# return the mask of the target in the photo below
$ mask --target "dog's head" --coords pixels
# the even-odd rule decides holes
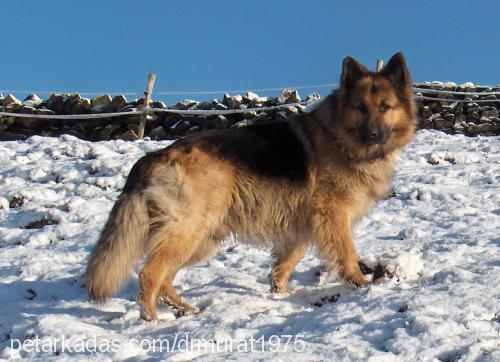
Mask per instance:
[[[336,115],[333,126],[339,142],[347,151],[352,158],[359,161],[368,161],[380,158],[406,145],[412,138],[415,127],[415,119],[412,98],[412,82],[402,54],[398,53],[393,56],[382,70],[378,72],[372,72],[349,56],[344,59],[340,85],[336,101]]]

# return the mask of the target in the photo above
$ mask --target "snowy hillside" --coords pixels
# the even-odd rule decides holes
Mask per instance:
[[[368,262],[384,264],[395,276],[381,284],[358,290],[340,283],[334,277],[318,273],[318,261],[312,252],[307,255],[292,276],[289,295],[270,294],[267,279],[270,259],[268,251],[228,243],[214,259],[180,272],[175,284],[185,299],[203,309],[202,314],[176,319],[168,309],[160,308],[160,323],[148,323],[140,320],[136,303],[137,273],[116,297],[100,307],[87,301],[82,276],[88,255],[131,166],[145,152],[164,147],[170,142],[137,141],[133,142],[115,141],[91,143],[68,136],[57,138],[32,137],[26,141],[0,143],[0,356],[7,359],[23,357],[42,358],[87,359],[91,356],[107,360],[185,359],[216,360],[292,360],[447,361],[500,361],[500,137],[469,138],[432,131],[420,131],[400,159],[394,182],[394,193],[375,208],[356,229],[356,243],[359,255]]]

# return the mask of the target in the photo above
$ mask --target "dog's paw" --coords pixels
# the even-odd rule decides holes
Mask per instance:
[[[360,269],[364,275],[371,275],[373,279],[369,282],[372,284],[378,284],[382,282],[385,278],[385,276],[390,277],[394,276],[389,272],[386,267],[380,264],[378,264],[374,267],[370,267],[361,261],[359,261],[358,264]]]
[[[272,283],[270,287],[270,289],[271,293],[275,293],[280,294],[288,293],[288,290],[286,286],[282,286]]]
[[[152,316],[149,310],[144,303],[140,302],[138,302],[140,313],[140,318],[145,321],[148,322],[150,322],[154,320],[154,318],[152,318]]]
[[[194,306],[188,305],[189,306],[177,307],[173,307],[175,317],[178,318],[186,316],[196,315],[200,313],[200,309]]]

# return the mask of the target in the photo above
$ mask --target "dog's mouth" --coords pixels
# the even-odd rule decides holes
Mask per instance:
[[[348,134],[355,140],[355,142],[365,147],[382,148],[387,142],[390,137],[391,133],[390,129],[386,127],[382,127],[379,129],[369,129],[367,126],[359,128],[353,128],[348,130]]]
[[[363,128],[354,128],[346,130],[347,136],[352,140],[344,145],[346,148],[349,158],[360,161],[366,161],[371,162],[385,157],[389,151],[387,148],[387,144],[390,137],[390,132],[388,132],[378,139],[368,138]]]

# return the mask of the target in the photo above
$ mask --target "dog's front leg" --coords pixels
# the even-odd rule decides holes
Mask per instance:
[[[328,209],[321,209],[316,211],[313,217],[313,221],[315,238],[319,252],[325,259],[331,269],[337,270],[342,278],[357,286],[365,285],[371,283],[364,276],[359,267],[358,260],[352,237],[349,212],[339,207],[328,207]]]

